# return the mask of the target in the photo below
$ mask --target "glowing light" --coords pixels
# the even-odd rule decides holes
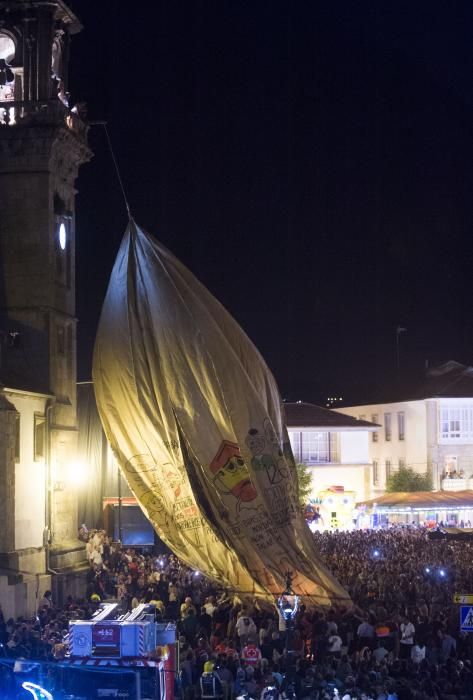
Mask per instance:
[[[380,554],[379,550],[374,550],[373,554],[375,558],[376,557],[379,557],[380,555]]]
[[[40,686],[34,683],[26,681],[22,683],[22,687],[26,690],[30,692],[35,700],[54,700],[53,695],[49,692]]]
[[[425,567],[425,573],[427,573],[427,574],[431,572],[431,569],[429,567]]]
[[[59,245],[61,249],[62,250],[66,250],[67,236],[66,225],[62,222],[59,226]]]
[[[445,570],[441,569],[440,568],[439,574],[441,577],[445,577],[446,574]]]
[[[89,473],[88,466],[83,462],[79,462],[71,462],[67,467],[67,477],[66,475],[67,484],[72,487],[79,488],[87,483]]]
[[[200,572],[199,571],[195,571],[194,574],[194,576],[198,577],[200,574]]]
[[[61,223],[59,227],[59,243],[61,250],[65,250],[67,241],[67,235],[66,228],[64,223]]]

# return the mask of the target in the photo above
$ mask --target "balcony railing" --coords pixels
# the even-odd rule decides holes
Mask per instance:
[[[70,110],[58,99],[35,101],[28,102],[22,101],[4,101],[0,102],[0,127],[39,125],[57,125],[63,123],[80,138],[85,141],[87,133],[88,127],[74,111]]]
[[[470,489],[473,487],[473,479],[467,478],[443,478],[441,482],[441,487],[443,491],[458,491]]]

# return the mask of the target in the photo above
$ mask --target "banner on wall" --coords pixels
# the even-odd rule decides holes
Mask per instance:
[[[93,375],[97,403],[104,429],[128,484],[159,535],[181,559],[233,591],[272,598],[284,588],[286,571],[293,571],[293,589],[318,604],[349,603],[347,593],[320,562],[313,540],[298,506],[297,477],[276,382],[258,351],[227,311],[174,255],[130,220],[113,269],[99,324],[94,354]]]

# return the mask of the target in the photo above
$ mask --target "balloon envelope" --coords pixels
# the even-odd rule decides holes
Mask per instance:
[[[104,429],[126,480],[159,535],[183,561],[240,594],[250,593],[272,599],[283,590],[287,570],[293,572],[293,590],[319,604],[349,603],[347,593],[320,562],[314,543],[298,504],[297,475],[284,422],[283,411],[276,382],[257,349],[225,309],[173,254],[130,220],[114,266],[102,312],[94,352],[93,375],[97,403]]]

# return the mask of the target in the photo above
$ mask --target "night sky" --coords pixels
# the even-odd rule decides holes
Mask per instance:
[[[397,386],[406,396],[422,378],[426,359],[432,365],[450,359],[473,364],[473,4],[468,0],[446,3],[442,0],[401,2],[208,0],[119,3],[78,0],[70,3],[84,24],[84,31],[73,39],[69,88],[74,100],[87,100],[90,120],[106,119],[135,220],[170,248],[230,311],[263,354],[287,399],[319,402],[336,393],[350,403],[391,396]],[[95,159],[80,170],[77,201],[77,311],[79,319],[79,379],[89,379],[95,330],[112,265],[128,220],[102,126],[89,130]],[[400,338],[401,378],[396,378],[396,327],[409,329]]]

